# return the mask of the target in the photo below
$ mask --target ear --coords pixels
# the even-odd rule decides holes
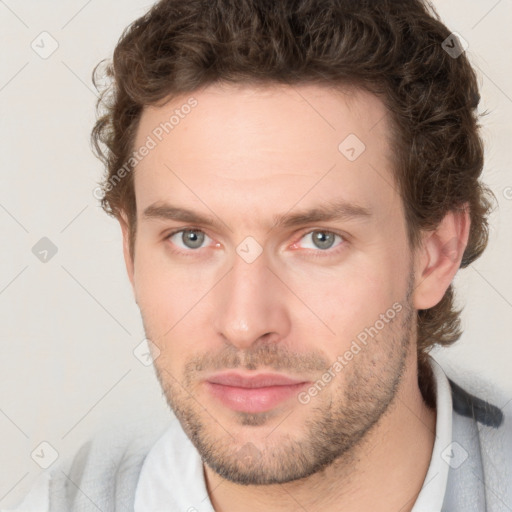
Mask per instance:
[[[123,252],[127,273],[135,296],[134,277],[134,263],[132,258],[130,254],[130,233],[129,224],[125,213],[123,211],[118,219],[121,227],[123,240]]]
[[[432,308],[440,302],[460,266],[461,260],[468,241],[470,224],[469,206],[466,202],[462,208],[448,212],[439,225],[434,231],[425,232],[421,246],[415,253],[415,287],[413,297],[415,308],[419,310]]]

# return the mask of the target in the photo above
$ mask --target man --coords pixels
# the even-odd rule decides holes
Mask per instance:
[[[39,510],[232,511],[495,511],[512,509],[511,474],[512,438],[509,419],[494,405],[470,394],[449,379],[428,353],[433,346],[453,344],[461,334],[451,283],[458,269],[477,259],[486,247],[491,194],[479,180],[483,165],[483,151],[477,125],[478,90],[475,75],[457,40],[421,0],[348,1],[162,0],[123,34],[108,71],[113,87],[103,93],[102,111],[92,134],[95,149],[107,168],[101,196],[102,207],[121,222],[126,265],[163,392],[177,419],[162,433],[112,441],[92,440],[72,461],[47,476],[48,507]]]

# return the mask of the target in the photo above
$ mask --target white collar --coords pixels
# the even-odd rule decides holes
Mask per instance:
[[[450,459],[452,453],[452,401],[451,388],[447,377],[441,366],[429,355],[435,383],[436,399],[436,431],[431,460],[422,488],[411,512],[440,512],[442,507],[447,485]]]

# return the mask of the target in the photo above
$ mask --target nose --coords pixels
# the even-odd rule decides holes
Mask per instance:
[[[248,348],[263,338],[278,340],[287,336],[291,327],[290,318],[286,302],[288,295],[285,285],[276,276],[276,271],[269,268],[263,253],[253,263],[248,263],[236,254],[230,271],[216,288],[218,295],[215,299],[214,326],[217,332],[225,341],[242,350]]]

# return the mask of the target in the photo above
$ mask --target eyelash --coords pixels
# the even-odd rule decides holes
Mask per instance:
[[[307,235],[318,232],[326,234],[331,234],[340,237],[342,241],[335,249],[318,250],[310,249],[308,250],[314,252],[312,255],[313,258],[321,258],[335,255],[342,251],[345,247],[347,240],[343,234],[333,231],[321,229],[314,229],[302,233],[300,237],[291,245],[295,245]],[[204,234],[208,236],[205,232],[200,229],[189,227],[176,230],[165,236],[164,240],[169,240],[175,235],[187,231],[192,231]],[[189,257],[190,256],[195,256],[195,253],[199,251],[199,249],[190,249],[186,251],[176,250],[173,249],[173,252],[182,255]]]

